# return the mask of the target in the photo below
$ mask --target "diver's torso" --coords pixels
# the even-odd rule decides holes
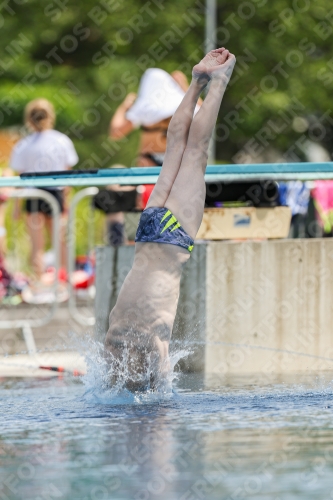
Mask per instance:
[[[151,243],[137,243],[133,266],[125,280],[120,292],[115,306],[110,315],[110,326],[107,337],[107,341],[124,341],[124,336],[131,342],[137,342],[146,341],[147,337],[151,338],[157,335],[162,340],[170,340],[173,325],[177,308],[182,268],[190,255],[188,251],[175,245]]]

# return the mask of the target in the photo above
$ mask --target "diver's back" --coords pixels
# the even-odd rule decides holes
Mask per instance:
[[[158,377],[168,367],[168,348],[177,308],[182,267],[190,255],[188,251],[171,244],[143,243],[137,243],[133,266],[126,278],[121,289],[115,306],[110,315],[109,329],[106,336],[105,345],[106,352],[110,357],[109,362],[122,371],[126,365],[126,387],[131,390],[136,390],[140,387],[146,387],[156,381]]]
[[[111,312],[108,336],[112,335],[113,331],[123,335],[137,336],[158,334],[163,327],[172,330],[173,323],[176,313],[182,267],[189,257],[189,252],[177,246],[169,244],[145,243],[137,243],[133,265],[125,280],[121,289],[115,306]]]

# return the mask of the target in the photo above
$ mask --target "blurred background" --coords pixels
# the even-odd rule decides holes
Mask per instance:
[[[59,378],[56,383],[2,379],[4,405],[0,460],[6,475],[0,497],[31,498],[116,498],[138,498],[332,498],[332,385],[333,259],[332,240],[316,240],[322,236],[333,236],[333,181],[270,183],[263,181],[229,192],[237,183],[207,189],[206,228],[220,225],[219,235],[202,234],[184,275],[175,330],[172,363],[189,352],[180,369],[214,374],[206,392],[200,378],[180,379],[176,400],[140,399],[132,412],[130,400],[107,400],[108,394],[94,390],[102,383],[105,388],[105,359],[93,338],[103,342],[110,313],[134,255],[133,241],[140,213],[121,206],[116,213],[93,209],[92,196],[83,198],[74,213],[73,226],[68,223],[68,208],[80,189],[72,188],[60,222],[59,239],[64,248],[74,233],[73,253],[58,271],[54,241],[50,237],[51,216],[38,210],[36,215],[43,223],[29,226],[30,214],[8,189],[0,189],[0,377],[79,375],[86,370],[82,354],[86,355],[90,373],[83,391]],[[72,161],[65,163],[50,151],[57,168],[90,169],[136,166],[143,131],[137,128],[122,137],[112,134],[111,122],[129,94],[138,92],[140,79],[148,68],[158,68],[190,78],[192,68],[204,55],[207,47],[226,47],[237,56],[237,63],[221,107],[215,131],[215,150],[209,163],[330,162],[333,150],[333,0],[3,0],[0,9],[0,175],[13,175],[13,147],[33,135],[23,122],[26,105],[34,99],[46,98],[55,108],[55,128],[72,151]],[[35,172],[35,165],[22,154],[21,164]],[[110,200],[132,195],[109,190]],[[282,241],[286,238],[314,238],[310,240]],[[215,21],[206,23],[207,15],[215,13]],[[300,370],[303,378],[287,378]],[[224,240],[209,247],[209,240]],[[253,220],[258,224],[248,236]],[[36,241],[44,231],[46,240]]]
[[[159,67],[169,72],[180,69],[190,78],[192,66],[203,56],[205,44],[205,0],[162,1],[124,0],[42,1],[11,0],[2,7],[0,20],[2,39],[0,50],[0,65],[1,77],[0,92],[1,166],[7,165],[10,144],[22,133],[22,117],[26,102],[37,97],[45,97],[54,103],[57,117],[56,128],[73,139],[80,160],[75,168],[102,168],[114,163],[134,166],[138,144],[139,131],[120,142],[108,138],[109,123],[113,113],[129,92],[136,92],[143,72],[149,67]],[[331,4],[328,0],[270,0],[258,0],[250,2],[217,0],[217,46],[225,46],[236,55],[238,60],[233,79],[222,106],[216,131],[216,163],[259,161],[331,159],[332,151],[331,93],[333,88],[333,59],[330,36],[333,29],[333,14],[329,15]]]
[[[75,169],[93,169],[137,166],[140,140],[144,129],[134,126],[120,135],[111,125],[119,109],[128,109],[133,103],[143,74],[150,68],[160,68],[173,75],[186,75],[176,82],[182,84],[190,79],[192,68],[203,56],[208,48],[224,46],[236,55],[237,63],[221,107],[215,131],[215,145],[209,163],[232,163],[325,162],[331,160],[333,148],[333,106],[330,99],[333,86],[333,59],[331,37],[333,30],[333,13],[329,0],[260,0],[228,2],[224,0],[148,0],[84,0],[79,3],[72,0],[56,0],[39,2],[32,0],[10,0],[1,6],[0,19],[2,39],[0,50],[0,174],[10,175],[11,157],[15,143],[31,133],[24,120],[24,111],[27,104],[34,99],[45,98],[54,106],[56,119],[54,128],[71,140],[79,158],[66,166]],[[220,207],[226,202],[237,202],[242,215],[243,205],[266,206],[288,205],[291,212],[290,237],[310,237],[333,236],[333,185],[331,181],[320,184],[302,182],[273,184],[273,196],[270,192],[272,186],[259,185],[260,196],[255,195],[257,186],[243,186],[240,192],[220,200],[207,198],[206,207]],[[111,214],[92,209],[91,199],[86,198],[81,203],[75,222],[77,237],[75,255],[91,256],[94,245],[133,243],[138,217]],[[15,201],[2,192],[0,196],[0,238],[7,263],[12,272],[20,268],[30,274],[31,244],[22,203],[20,211]],[[43,265],[46,270],[53,260],[46,251]],[[43,251],[50,249],[50,236],[45,243],[39,244]],[[77,191],[75,187],[69,194],[70,200]],[[162,147],[155,150],[159,154],[166,150]]]

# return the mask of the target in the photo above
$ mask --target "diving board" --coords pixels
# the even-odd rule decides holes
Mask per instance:
[[[38,187],[85,186],[102,186],[114,184],[125,185],[155,184],[162,167],[134,167],[132,168],[117,168],[83,171],[71,171],[59,173],[49,173],[45,176],[41,173],[27,177],[0,177],[0,187],[15,187],[19,188]],[[205,182],[236,182],[270,180],[280,181],[285,180],[323,180],[333,179],[333,162],[317,163],[285,163],[210,165],[206,169]]]

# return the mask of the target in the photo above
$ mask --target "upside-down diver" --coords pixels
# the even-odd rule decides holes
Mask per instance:
[[[142,214],[137,230],[134,263],[124,282],[115,305],[110,314],[109,328],[105,342],[106,355],[115,363],[126,367],[124,385],[132,391],[150,387],[156,387],[159,377],[168,371],[169,345],[177,308],[182,270],[193,249],[194,239],[202,221],[205,198],[205,185],[204,176],[207,163],[209,142],[215,125],[221,102],[236,61],[235,56],[226,49],[220,48],[209,52],[193,69],[191,83],[181,103],[172,118],[167,133],[167,147],[164,162],[157,182],[146,207]],[[194,112],[199,96],[209,83],[209,91],[200,109],[194,117]]]

